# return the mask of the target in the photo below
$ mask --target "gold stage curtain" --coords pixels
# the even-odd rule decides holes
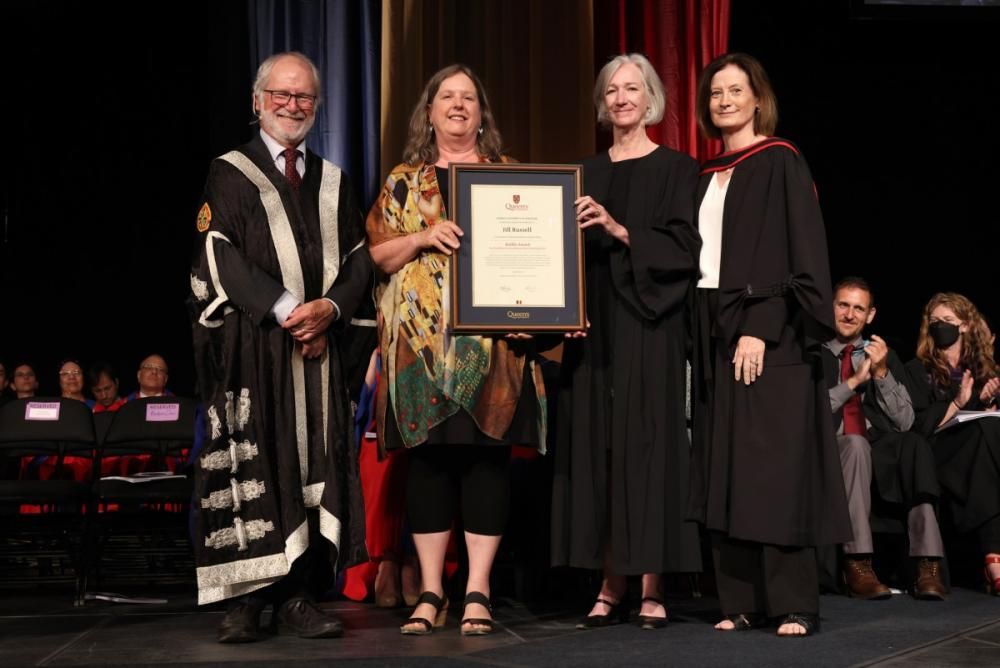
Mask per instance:
[[[382,179],[401,159],[410,115],[427,80],[437,69],[458,61],[470,66],[483,81],[508,154],[523,162],[574,163],[594,152],[595,114],[591,98],[594,77],[592,1],[586,0],[382,0],[381,163]]]

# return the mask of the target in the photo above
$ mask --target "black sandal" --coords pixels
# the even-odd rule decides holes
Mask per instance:
[[[807,637],[819,632],[820,628],[820,623],[818,615],[809,613],[789,613],[783,617],[779,623],[779,626],[785,624],[797,624],[805,629],[805,634],[777,634],[781,637]]]
[[[608,612],[603,615],[589,615],[579,622],[576,626],[577,629],[599,628],[626,622],[628,618],[628,611],[627,607],[623,605],[624,597],[616,603],[614,603],[598,596],[595,602],[603,604],[609,608]]]
[[[663,606],[665,613],[664,617],[653,616],[640,614],[638,616],[641,630],[653,630],[666,627],[668,623],[668,615],[664,601],[658,598],[650,596],[642,599],[641,603],[650,602]]]
[[[741,614],[726,615],[724,619],[734,623],[733,629],[716,629],[722,631],[747,631],[766,625],[766,618],[762,615],[758,613],[739,613]]]
[[[400,632],[404,635],[427,635],[431,634],[434,628],[440,628],[444,626],[446,621],[448,604],[447,597],[441,597],[430,591],[425,591],[419,595],[416,605],[426,603],[431,604],[436,610],[435,617],[433,622],[427,619],[420,617],[410,617],[404,624],[400,626]],[[412,627],[417,624],[421,624],[422,628],[407,628]]]
[[[468,617],[461,620],[461,635],[466,636],[477,636],[488,635],[492,633],[494,629],[494,620],[490,618],[474,618]],[[470,604],[479,604],[485,607],[492,616],[492,607],[489,598],[480,592],[475,591],[467,593],[463,603],[463,609]],[[466,627],[467,624],[471,626]]]

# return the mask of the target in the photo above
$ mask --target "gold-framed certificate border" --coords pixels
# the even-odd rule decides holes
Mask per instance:
[[[452,163],[449,168],[449,216],[463,231],[459,250],[452,255],[450,294],[451,329],[458,333],[560,332],[584,331],[586,327],[583,236],[576,221],[575,202],[582,190],[582,169],[581,165],[525,163]],[[495,294],[489,299],[476,299],[473,290],[473,272],[480,272],[476,285],[498,285],[503,271],[512,272],[511,265],[520,263],[518,251],[503,248],[513,235],[498,235],[496,243],[487,244],[491,257],[473,257],[475,244],[473,225],[474,186],[499,186],[510,191],[502,212],[475,212],[476,219],[489,221],[495,216],[496,223],[476,223],[480,230],[503,226],[514,230],[514,235],[531,226],[532,204],[522,194],[540,186],[548,193],[553,186],[559,189],[557,211],[548,211],[561,227],[561,234],[542,235],[526,233],[524,243],[528,249],[521,254],[523,266],[513,268],[525,276],[519,280],[524,285],[536,285],[551,292],[551,286],[561,281],[545,281],[545,272],[561,268],[562,295],[544,302],[561,306],[533,305],[529,297],[510,291],[509,303],[497,303]],[[559,238],[559,248],[548,247],[547,239]],[[525,217],[519,228],[516,221],[520,215]],[[490,302],[489,306],[475,305],[482,301]],[[496,278],[487,273],[497,271]]]

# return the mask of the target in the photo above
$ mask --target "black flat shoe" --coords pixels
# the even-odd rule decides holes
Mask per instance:
[[[609,608],[608,614],[600,615],[589,615],[579,622],[576,626],[577,629],[599,628],[627,622],[628,616],[628,611],[627,607],[623,605],[624,599],[614,603],[598,596],[595,603],[601,603]]]
[[[654,597],[644,597],[641,602],[643,603],[650,602],[664,606],[665,616],[661,617],[639,614],[638,617],[641,630],[653,630],[666,627],[668,623],[668,617],[666,607],[661,599]]]
[[[717,629],[721,631],[746,631],[765,626],[767,622],[766,617],[758,613],[742,613],[740,614],[728,615],[724,617],[735,625],[733,629]]]
[[[461,635],[466,636],[477,636],[488,635],[492,633],[494,629],[494,620],[491,618],[478,618],[466,617],[461,620]],[[488,612],[492,615],[492,609],[489,598],[480,592],[473,591],[467,593],[463,603],[463,609],[470,604],[479,604],[486,608]]]
[[[820,623],[818,615],[809,613],[789,613],[780,620],[779,625],[788,624],[798,624],[805,629],[805,634],[779,634],[780,637],[807,637],[819,632],[820,628]]]

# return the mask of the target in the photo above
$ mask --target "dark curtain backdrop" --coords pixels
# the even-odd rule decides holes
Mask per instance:
[[[0,4],[0,53],[5,64],[5,138],[0,245],[0,359],[9,366],[22,359],[34,361],[46,392],[56,391],[56,365],[62,357],[108,358],[118,366],[125,390],[134,389],[139,358],[155,350],[167,356],[174,390],[192,392],[190,333],[184,302],[189,290],[188,267],[200,194],[210,159],[250,138],[251,34],[247,0],[136,6],[45,1]],[[927,8],[897,8],[886,17],[852,15],[853,3],[733,3],[729,47],[758,55],[771,75],[780,105],[779,133],[797,142],[811,165],[826,218],[834,276],[860,272],[875,283],[879,307],[874,331],[887,336],[906,358],[912,351],[921,307],[936,289],[965,292],[997,323],[995,199],[1000,144],[989,94],[995,79],[997,11],[936,13]],[[366,176],[381,183],[387,168],[399,160],[406,121],[422,85],[433,69],[457,59],[466,60],[484,76],[511,153],[524,160],[575,160],[594,151],[594,116],[590,99],[595,69],[621,47],[593,47],[592,36],[608,27],[597,0],[505,3],[387,0],[382,18],[381,74],[389,92],[378,113],[385,134],[380,168],[363,167],[351,176],[360,184]],[[420,14],[420,23],[405,23],[402,14]]]
[[[251,77],[262,61],[273,53],[290,50],[300,51],[310,57],[320,70],[323,87],[323,101],[317,112],[315,125],[307,139],[308,148],[344,169],[352,179],[361,202],[372,203],[381,183],[379,164],[379,144],[381,3],[376,0],[247,0],[250,19]]]
[[[21,360],[34,364],[44,393],[57,393],[57,362],[66,357],[78,357],[85,368],[97,358],[109,359],[117,367],[125,393],[135,388],[139,359],[152,352],[163,353],[170,367],[170,386],[187,394],[193,389],[190,330],[184,301],[189,291],[189,266],[200,194],[210,160],[249,136],[248,47],[245,2],[178,3],[162,5],[41,1],[5,3],[0,8],[0,51],[4,64],[4,109],[3,214],[7,232],[0,239],[0,359],[10,368]]]
[[[720,152],[721,142],[703,139],[696,127],[695,103],[698,74],[712,59],[726,52],[729,33],[730,0],[615,0],[607,3],[595,0],[595,72],[613,57],[621,53],[640,52],[648,58],[660,76],[667,92],[667,110],[662,123],[649,127],[649,135],[655,141],[703,160]],[[598,143],[605,147],[610,144],[610,134],[605,134]]]
[[[870,330],[887,338],[905,360],[914,352],[922,308],[934,292],[945,290],[964,293],[992,320],[995,332],[1000,325],[1000,297],[997,290],[997,187],[1000,171],[995,158],[1000,149],[992,91],[996,84],[996,38],[1000,31],[1000,7],[887,7],[877,13],[853,3],[781,3],[781,8],[766,9],[757,3],[733,2],[730,48],[750,52],[762,60],[771,78],[779,104],[779,134],[798,143],[811,167],[825,217],[834,280],[849,274],[865,275],[874,286],[879,311]]]
[[[592,153],[595,117],[589,94],[593,84],[592,17],[591,0],[384,0],[383,5],[382,52],[382,179],[401,159],[410,115],[428,78],[438,69],[454,62],[465,62],[481,77],[509,154],[523,162],[574,162]]]

